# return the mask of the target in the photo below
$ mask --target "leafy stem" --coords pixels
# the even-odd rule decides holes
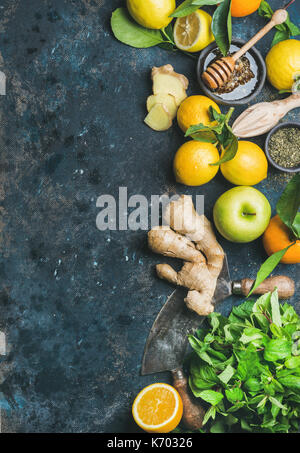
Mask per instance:
[[[185,135],[186,137],[191,136],[194,140],[217,144],[221,152],[221,159],[217,162],[209,165],[214,166],[219,165],[233,159],[237,153],[238,145],[238,139],[234,134],[229,124],[230,119],[233,113],[234,109],[232,106],[226,114],[222,114],[218,112],[212,107],[210,107],[209,112],[211,124],[207,126],[202,123],[191,126],[187,131]]]

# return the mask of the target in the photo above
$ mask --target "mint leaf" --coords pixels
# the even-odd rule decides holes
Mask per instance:
[[[219,404],[220,402],[224,397],[222,393],[211,390],[205,390],[199,393],[199,397],[205,401],[213,406],[215,406]]]
[[[290,38],[290,35],[288,31],[286,30],[281,31],[277,30],[272,41],[271,46],[272,47],[278,43],[282,41],[286,40]]]
[[[155,46],[165,41],[164,40],[159,30],[154,30],[145,28],[136,23],[131,17],[128,12],[126,8],[118,8],[112,13],[111,22],[111,26],[115,37],[120,41],[130,46],[137,48],[146,48],[150,47]]]
[[[282,327],[282,323],[280,311],[279,301],[278,297],[278,293],[277,289],[272,293],[271,298],[271,304],[272,318],[273,324],[274,322],[277,326]]]
[[[235,369],[230,365],[228,365],[222,373],[218,375],[219,380],[223,383],[226,384],[229,382],[235,373]]]
[[[285,359],[291,355],[291,345],[292,345],[291,341],[290,341],[286,339],[273,339],[268,342],[265,347],[264,354],[264,359],[268,361],[274,362]]]
[[[271,18],[273,14],[273,10],[272,9],[268,3],[269,2],[267,2],[263,0],[260,5],[260,6],[258,10],[258,14],[263,17],[270,19]]]

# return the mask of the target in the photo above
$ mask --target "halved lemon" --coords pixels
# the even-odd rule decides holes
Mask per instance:
[[[179,394],[175,388],[165,383],[155,383],[144,388],[137,396],[132,407],[132,412],[135,422],[144,430],[148,432],[167,433],[171,431],[177,427],[182,417],[183,410],[183,406],[181,398]]]
[[[208,46],[214,39],[211,29],[212,18],[209,14],[199,8],[197,11],[185,17],[178,18],[175,23],[174,30],[174,40],[177,47],[181,50],[192,52],[197,52]]]

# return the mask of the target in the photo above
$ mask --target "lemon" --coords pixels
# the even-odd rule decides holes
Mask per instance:
[[[170,16],[174,11],[176,7],[176,0],[127,0],[127,7],[130,13],[134,20],[144,27],[152,29],[160,29],[166,27],[170,23],[172,19]]]
[[[200,142],[192,140],[185,143],[179,148],[175,156],[173,166],[175,175],[177,182],[190,186],[197,186],[205,184],[215,177],[220,167],[208,165],[217,162],[219,159],[219,154],[217,148],[211,143]]]
[[[187,98],[182,102],[178,110],[177,115],[177,119],[179,127],[181,128],[183,132],[186,132],[189,127],[201,123],[206,126],[211,124],[209,112],[209,107],[212,106],[220,114],[220,110],[217,104],[206,96],[199,95],[195,95]]]
[[[289,40],[282,41],[273,46],[267,55],[266,59],[267,75],[270,82],[273,86],[279,90],[290,90],[294,82],[294,78],[300,71],[300,41],[293,39],[287,39]]]
[[[191,14],[185,17],[178,18],[175,23],[174,30],[174,40],[176,45],[179,49],[184,50],[190,52],[197,52],[208,46],[212,42],[214,41],[214,37],[211,30],[212,17],[204,11],[200,9]]]
[[[250,186],[255,185],[267,177],[268,166],[268,162],[264,152],[258,145],[249,141],[239,141],[238,146],[238,150],[236,156],[231,160],[220,165],[221,171],[223,175],[227,180],[236,185],[243,185]]]

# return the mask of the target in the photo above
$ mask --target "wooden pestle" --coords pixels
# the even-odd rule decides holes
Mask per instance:
[[[243,138],[247,138],[261,135],[269,131],[291,110],[300,106],[300,93],[298,94],[294,94],[284,99],[271,102],[262,102],[249,107],[235,120],[232,127],[234,134],[238,137]]]
[[[231,56],[224,57],[210,65],[208,67],[202,75],[202,78],[204,82],[210,89],[214,90],[221,87],[227,82],[231,75],[234,69],[236,61],[248,51],[252,47],[275,26],[281,24],[287,20],[288,16],[287,10],[281,9],[275,11],[270,22],[263,27],[260,31],[234,54]]]

